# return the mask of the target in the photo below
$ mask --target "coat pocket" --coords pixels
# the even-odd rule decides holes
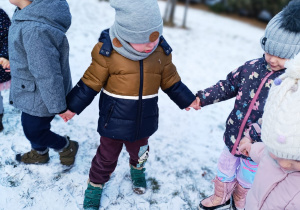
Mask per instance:
[[[108,114],[107,114],[104,126],[104,128],[106,128],[109,122],[112,115],[114,109],[115,103],[113,103],[108,111]]]
[[[12,81],[12,87],[11,91],[13,103],[19,108],[30,109],[32,109],[34,104],[35,98],[35,94],[36,86],[34,81],[26,80],[18,78],[13,78]]]
[[[33,81],[20,79],[18,78],[14,78],[13,81],[14,84],[13,84],[15,87],[24,91],[28,91],[31,92],[35,91],[36,87],[35,82]]]

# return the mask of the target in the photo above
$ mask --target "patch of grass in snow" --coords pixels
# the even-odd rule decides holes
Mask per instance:
[[[205,166],[200,168],[202,169],[203,172],[202,175],[203,178],[209,181],[211,181],[215,176],[215,172],[213,171],[209,168]]]
[[[20,181],[15,178],[15,176],[8,176],[6,179],[7,182],[9,187],[18,187],[20,185]]]
[[[150,205],[157,204],[159,203],[155,200],[153,199],[152,199],[149,201]]]
[[[176,177],[181,178],[191,177],[193,174],[192,170],[191,170],[187,168],[181,171],[176,171]]]
[[[160,190],[160,186],[158,182],[155,178],[151,177],[150,178],[149,176],[148,181],[150,181],[152,190],[155,194],[156,193]]]
[[[10,159],[5,161],[5,165],[12,165],[14,169],[15,168],[17,167],[17,163],[13,160]]]
[[[183,170],[183,174],[188,175],[192,175],[194,173],[188,168],[187,168]]]
[[[20,195],[23,201],[25,201],[26,205],[22,208],[25,208],[33,206],[34,197],[31,196],[29,190],[27,190],[27,192],[22,191],[24,192]]]
[[[56,181],[60,180],[62,176],[60,175],[62,174],[58,174],[52,178],[54,179],[52,180]]]
[[[172,194],[173,197],[175,197],[179,195],[181,193],[178,191],[174,191]]]
[[[200,191],[199,193],[202,198],[203,199],[209,196],[207,195],[206,195],[205,191]]]

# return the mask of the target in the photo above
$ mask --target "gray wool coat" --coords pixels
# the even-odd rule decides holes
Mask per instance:
[[[12,23],[9,30],[9,47],[11,74],[10,104],[24,112],[31,115],[41,117],[52,116],[63,111],[67,108],[65,98],[72,87],[71,75],[69,65],[69,46],[67,38],[65,34],[71,24],[71,16],[67,2],[64,0],[34,0],[31,4],[21,10],[17,8],[12,18]]]

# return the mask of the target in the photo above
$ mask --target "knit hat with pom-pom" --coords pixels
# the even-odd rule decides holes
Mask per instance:
[[[286,72],[276,79],[270,90],[264,109],[264,113],[262,119],[262,124],[261,137],[269,151],[278,157],[286,159],[300,160],[300,53],[290,60],[286,62],[286,68],[287,66]]]
[[[267,26],[265,31],[265,35],[261,39],[261,46],[265,52],[271,55],[276,56],[281,58],[290,59],[300,52],[300,0],[294,0],[289,2],[289,4],[280,12],[271,19]]]

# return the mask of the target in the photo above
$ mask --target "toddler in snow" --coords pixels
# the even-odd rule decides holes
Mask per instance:
[[[287,209],[292,210],[299,210],[300,206],[300,116],[300,52],[295,58],[287,63],[286,73],[282,75],[274,81],[274,84],[271,89],[265,107],[265,111],[262,117],[261,134],[262,142],[251,144],[251,142],[246,142],[240,146],[240,150],[244,155],[250,154],[250,156],[259,166],[252,187],[249,191],[246,200],[246,210],[268,210],[272,209],[277,210]]]
[[[4,112],[3,102],[3,98],[1,95],[1,91],[7,89],[9,89],[11,81],[11,77],[9,72],[10,66],[8,54],[8,32],[10,24],[10,20],[8,16],[3,9],[0,8],[0,132],[2,132],[4,128],[3,125],[2,121]]]
[[[60,115],[66,122],[76,114],[80,114],[92,101],[97,94],[101,92],[99,105],[100,111],[98,125],[98,131],[101,136],[100,145],[92,162],[90,170],[87,190],[85,191],[84,208],[99,209],[103,186],[110,178],[117,165],[118,157],[124,144],[130,157],[130,170],[133,186],[133,191],[139,194],[144,194],[146,187],[145,170],[144,165],[148,157],[149,148],[148,139],[158,129],[158,92],[160,87],[181,109],[191,107],[196,109],[200,108],[195,96],[182,82],[172,61],[171,48],[162,35],[163,23],[157,1],[153,0],[111,0],[110,4],[116,11],[114,24],[109,29],[102,31],[98,42],[92,52],[92,62],[78,83],[67,96],[67,101],[69,112]]]
[[[32,150],[22,155],[17,153],[16,160],[26,164],[45,163],[49,161],[49,147],[60,153],[60,160],[63,165],[73,165],[78,148],[78,143],[70,140],[66,137],[58,135],[50,130],[51,122],[56,114],[66,111],[67,107],[65,97],[72,87],[71,76],[69,66],[69,47],[67,38],[65,34],[71,23],[71,16],[67,2],[64,0],[35,0],[31,1],[27,0],[10,0],[11,3],[17,6],[12,19],[12,23],[9,32],[9,49],[11,73],[12,78],[10,96],[10,104],[22,111],[21,118],[24,134],[31,144]]]
[[[226,122],[226,128],[223,139],[226,145],[218,160],[217,174],[214,180],[214,194],[202,200],[199,205],[199,209],[223,209],[230,206],[230,199],[234,209],[244,209],[247,192],[251,188],[258,165],[251,159],[241,154],[238,150],[240,139],[245,136],[245,130],[254,136],[257,136],[257,127],[251,124],[257,122],[262,116],[266,99],[273,80],[285,72],[285,64],[287,60],[293,58],[296,54],[300,52],[299,4],[299,0],[295,1],[291,1],[287,7],[270,20],[265,30],[265,34],[261,39],[261,47],[265,52],[262,58],[251,60],[238,68],[227,75],[227,79],[219,81],[218,83],[197,93],[202,107],[236,97],[234,107]],[[257,141],[261,141],[259,137],[253,138],[253,142]]]

